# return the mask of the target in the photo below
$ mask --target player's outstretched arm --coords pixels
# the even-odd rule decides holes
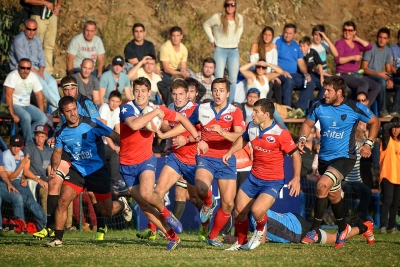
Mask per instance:
[[[51,172],[50,174],[51,178],[55,178],[56,176],[56,171],[60,165],[62,152],[62,148],[55,148],[52,154],[51,159]]]
[[[304,153],[304,148],[306,140],[311,131],[315,124],[313,121],[307,118],[306,118],[304,122],[302,123],[299,134],[300,135],[299,140],[297,144],[298,149],[301,154]]]
[[[292,158],[294,174],[292,179],[289,183],[288,186],[289,191],[290,189],[289,195],[292,196],[296,197],[299,195],[300,191],[300,176],[302,160],[299,151],[295,151],[291,156]]]
[[[222,159],[223,163],[227,165],[228,167],[228,161],[234,153],[240,150],[247,145],[248,141],[245,141],[242,136],[239,136],[235,141],[229,150],[223,155]]]

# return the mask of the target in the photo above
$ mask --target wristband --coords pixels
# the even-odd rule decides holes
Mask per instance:
[[[299,138],[299,142],[302,142],[307,140],[307,137],[305,135],[301,135]]]
[[[195,142],[198,143],[201,141],[202,141],[201,136],[198,136],[194,138]]]
[[[374,141],[373,140],[368,138],[364,143],[363,145],[368,145],[371,149],[373,147]]]

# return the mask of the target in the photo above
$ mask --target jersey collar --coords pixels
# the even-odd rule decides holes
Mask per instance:
[[[260,127],[258,124],[259,131],[260,129],[259,138],[262,139],[262,136],[268,131],[274,127],[275,127],[276,123],[274,120],[271,125],[263,130],[262,131]]]
[[[227,104],[218,114],[215,109],[213,103],[214,105],[214,101],[212,101],[211,103],[210,101],[210,106],[213,111],[215,115],[216,120],[220,120],[220,117],[223,113],[229,106],[231,104],[227,103]]]
[[[191,101],[189,99],[188,102],[182,107],[177,110],[175,105],[174,103],[174,108],[176,112],[179,112],[188,105]]]

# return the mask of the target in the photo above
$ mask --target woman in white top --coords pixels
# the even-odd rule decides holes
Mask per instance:
[[[268,63],[278,67],[278,54],[275,43],[272,43],[274,36],[274,31],[272,27],[266,26],[261,32],[258,37],[258,41],[251,45],[250,56],[250,62],[257,62],[260,60],[264,60]],[[282,90],[280,80],[277,78],[269,81],[269,85],[270,89],[267,98],[275,98],[276,103],[281,104],[282,102]],[[272,70],[269,66],[266,70],[266,73],[271,73]]]
[[[230,87],[230,91],[229,102],[234,102],[236,91],[236,85],[240,62],[240,58],[238,49],[238,45],[243,31],[243,18],[237,11],[237,2],[234,0],[225,0],[224,5],[224,9],[221,13],[217,13],[204,22],[203,27],[211,44],[215,48],[213,57],[216,63],[215,72],[214,74],[215,78],[223,78],[225,67],[227,64],[229,80],[231,84]]]
[[[260,92],[260,99],[267,97],[269,90],[269,81],[270,81],[276,78],[280,75],[284,75],[284,71],[279,67],[266,62],[263,60],[259,60],[261,61],[249,63],[241,67],[240,71],[247,80],[247,88],[257,88]],[[264,73],[269,66],[274,72],[268,73]],[[249,69],[255,65],[255,71],[250,71]]]

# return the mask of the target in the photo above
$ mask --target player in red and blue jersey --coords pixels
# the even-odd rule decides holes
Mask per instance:
[[[274,203],[284,183],[284,153],[292,156],[294,173],[293,178],[288,185],[290,196],[297,196],[300,192],[300,181],[301,157],[289,131],[281,128],[273,119],[273,115],[275,110],[274,103],[268,99],[261,99],[255,102],[252,115],[253,121],[249,123],[245,132],[235,142],[222,159],[225,164],[229,164],[229,160],[235,152],[240,150],[250,142],[253,149],[253,162],[252,169],[247,178],[241,186],[236,197],[235,204],[235,227],[238,237],[238,242],[227,250],[255,249],[261,242],[265,230],[264,226],[268,218],[266,212]],[[251,239],[247,241],[248,224],[249,226],[247,214],[251,211],[257,223],[256,228]]]
[[[223,246],[224,244],[217,238],[220,231],[229,219],[233,208],[236,191],[236,160],[233,156],[229,161],[229,166],[222,163],[222,157],[228,150],[232,144],[242,133],[245,125],[242,111],[238,108],[228,103],[230,83],[227,79],[219,78],[213,81],[212,86],[212,91],[214,102],[199,104],[189,119],[193,125],[200,125],[201,133],[201,139],[207,142],[209,146],[208,152],[198,155],[196,158],[197,167],[195,177],[195,184],[197,193],[200,199],[205,202],[200,212],[200,220],[204,225],[210,220],[217,203],[210,189],[213,178],[218,179],[218,185],[221,197],[221,206],[216,213],[213,226],[206,240],[209,245],[216,246]],[[158,134],[162,138],[168,138],[179,134],[184,131],[180,125],[168,132],[163,134]]]
[[[109,217],[124,209],[126,205],[123,201],[111,201],[110,181],[103,161],[98,153],[101,150],[99,146],[104,144],[95,142],[98,137],[105,136],[110,137],[114,142],[119,143],[119,135],[100,121],[79,115],[77,105],[75,99],[70,96],[64,96],[59,102],[59,110],[66,117],[66,122],[57,129],[55,135],[55,149],[51,158],[51,171],[50,176],[54,177],[61,161],[62,154],[65,153],[70,157],[70,168],[68,173],[65,177],[62,185],[60,198],[58,204],[55,215],[55,238],[45,246],[56,247],[62,246],[62,240],[67,214],[67,210],[69,205],[75,197],[81,193],[85,187],[94,193],[98,202],[98,206],[102,215]],[[102,216],[97,220],[98,226],[98,231],[102,231],[103,237],[107,230]]]
[[[154,137],[154,133],[144,128],[146,124],[156,116],[171,122],[181,123],[188,131],[197,142],[197,148],[202,151],[207,151],[208,147],[204,141],[201,141],[196,129],[183,115],[178,112],[170,110],[162,106],[156,106],[149,102],[149,98],[151,94],[151,86],[150,81],[146,78],[139,78],[134,81],[134,99],[121,107],[120,116],[121,121],[120,126],[121,137],[120,148],[120,172],[127,186],[132,197],[138,204],[149,220],[162,230],[166,236],[170,241],[166,250],[172,250],[181,246],[181,242],[176,233],[182,232],[182,224],[171,214],[158,194],[154,192],[155,176],[155,171],[157,162],[152,150],[152,142]],[[153,106],[157,108],[143,116],[142,110],[147,106]]]

